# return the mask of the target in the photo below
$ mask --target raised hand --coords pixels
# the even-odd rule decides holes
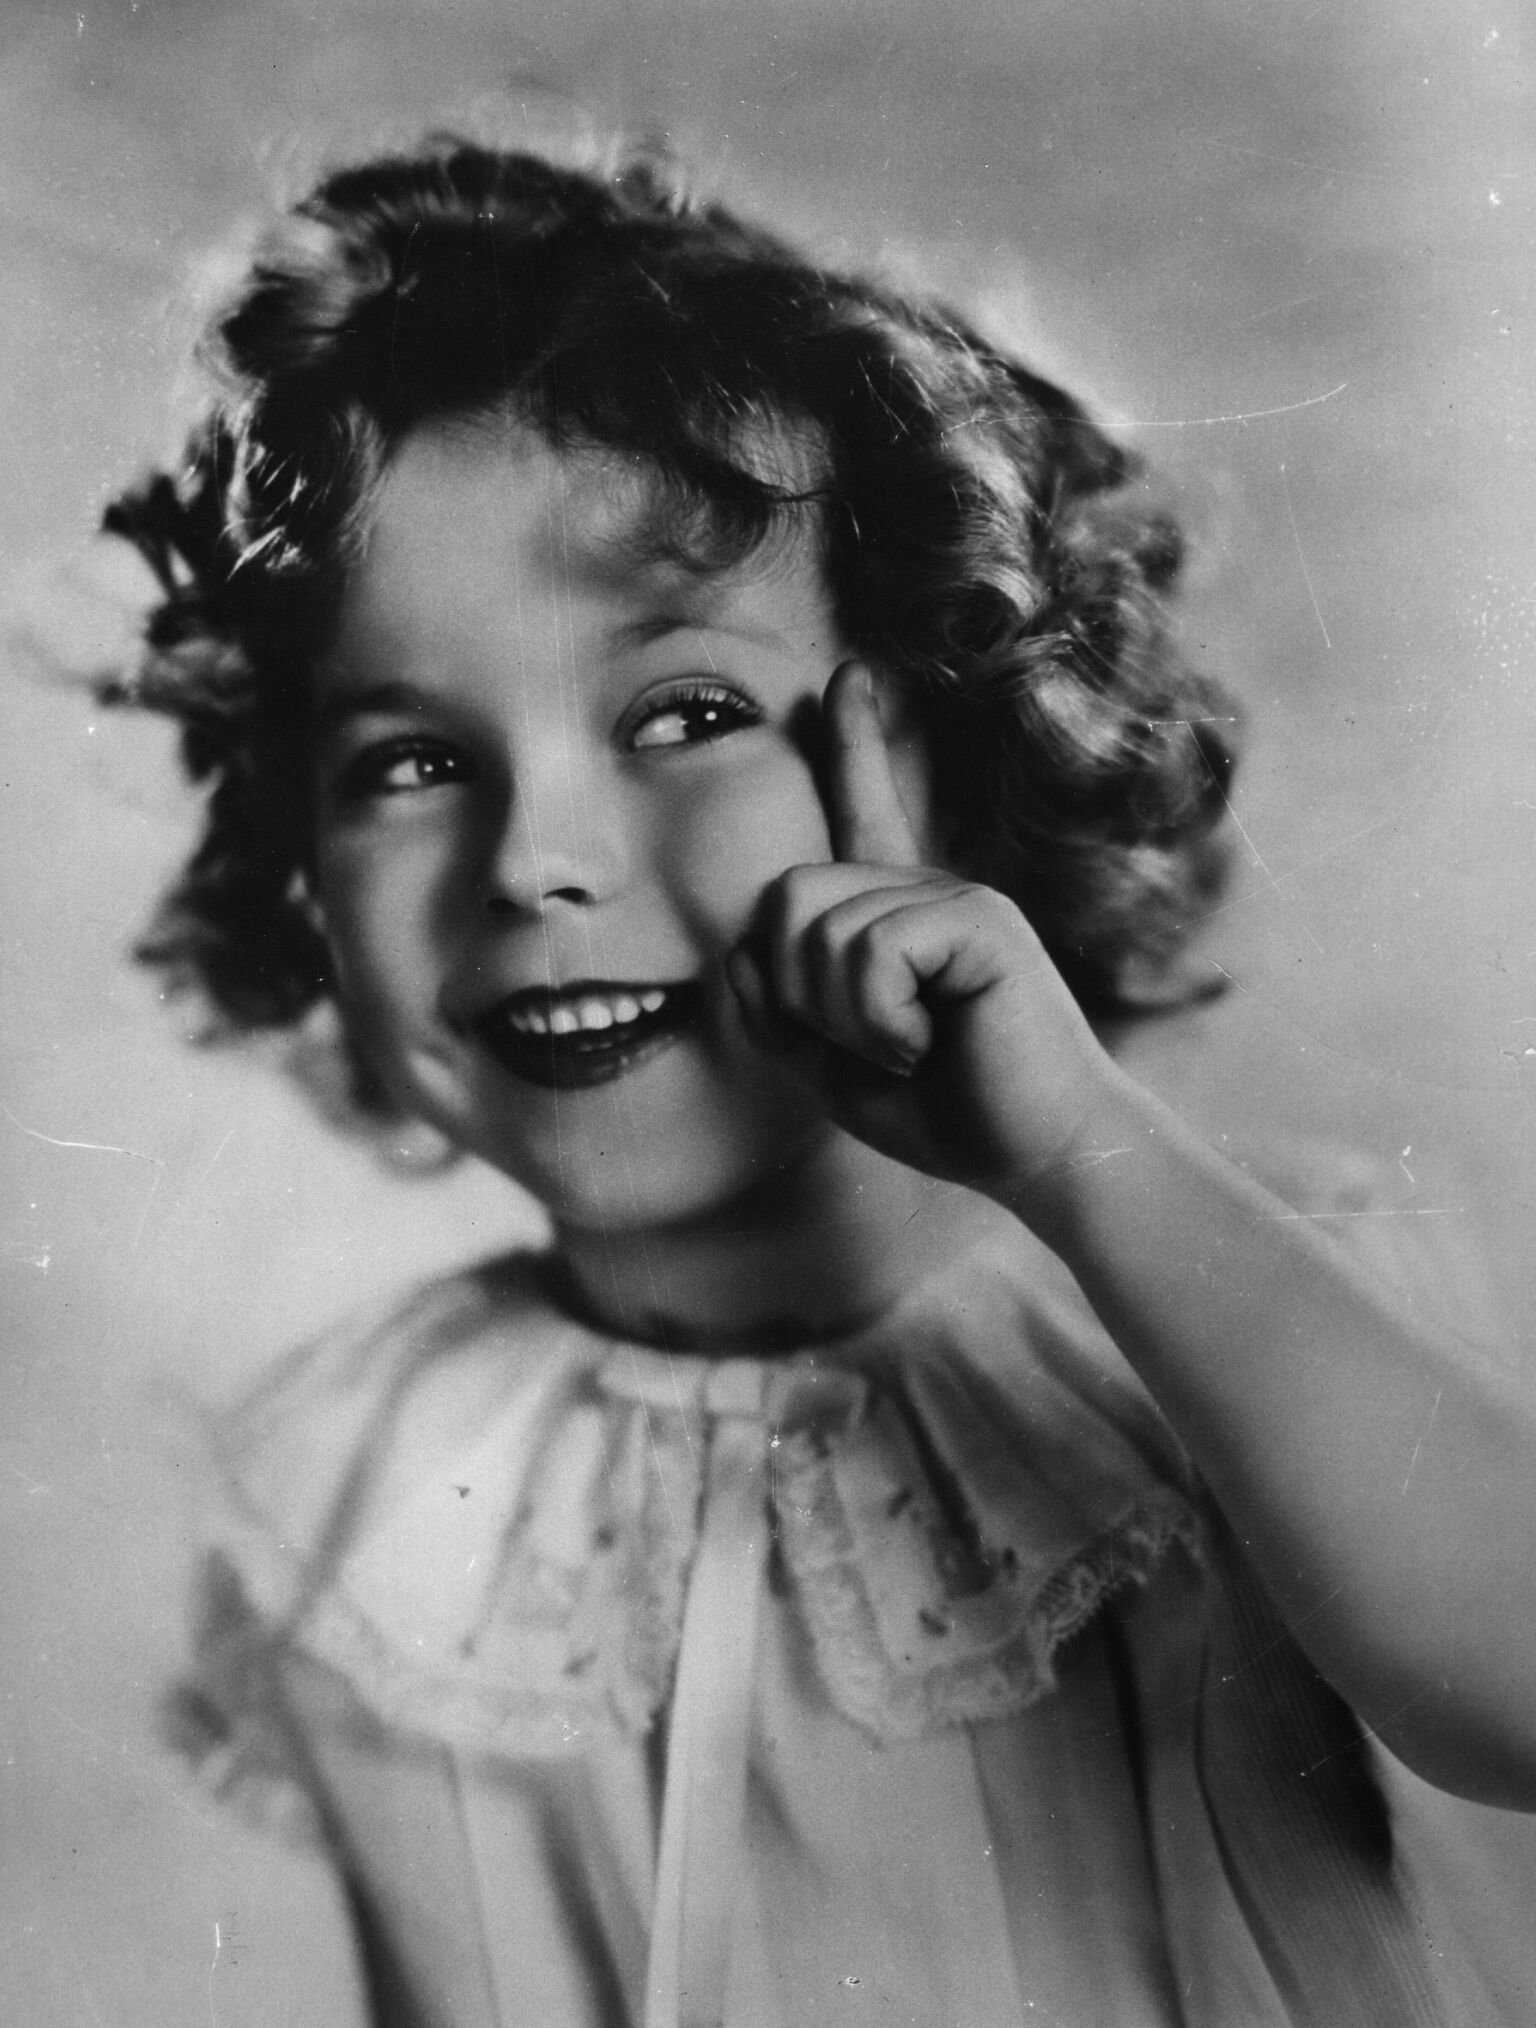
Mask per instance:
[[[900,798],[869,672],[851,662],[836,671],[824,697],[827,810],[835,857],[829,864],[792,867],[765,890],[752,934],[731,958],[730,975],[750,1032],[811,1082],[835,1121],[874,1146],[929,1173],[968,1183],[1015,1203],[1064,1156],[1115,1072],[1021,911],[998,892],[923,863],[911,822]]]

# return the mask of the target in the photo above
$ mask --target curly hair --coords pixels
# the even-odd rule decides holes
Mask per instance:
[[[1018,901],[1087,1010],[1108,1015],[1166,999],[1177,953],[1222,882],[1233,704],[1177,652],[1166,606],[1182,561],[1178,529],[1134,487],[1141,468],[1063,391],[997,350],[949,308],[823,268],[717,205],[691,203],[653,161],[598,174],[448,138],[330,175],[271,230],[203,346],[215,394],[176,474],[155,474],[110,505],[105,526],[137,545],[162,586],[138,668],[113,694],[177,719],[188,773],[210,787],[202,837],[137,953],[202,993],[221,1032],[291,1025],[332,992],[328,954],[308,898],[312,819],[307,730],[310,682],[391,454],[414,429],[445,418],[511,417],[562,450],[602,447],[637,460],[653,480],[655,539],[672,559],[702,571],[744,560],[793,517],[810,517],[841,636],[918,699],[950,862]],[[809,446],[810,482],[796,486],[762,453],[766,439]]]

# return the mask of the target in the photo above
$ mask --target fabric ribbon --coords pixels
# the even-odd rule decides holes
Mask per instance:
[[[743,1823],[761,1579],[767,1524],[764,1478],[763,1367],[755,1362],[727,1360],[711,1368],[704,1392],[709,1448],[700,1530],[683,1623],[667,1746],[667,1765],[646,1994],[645,2028],[720,2028],[724,2018],[735,1895],[743,1873]]]

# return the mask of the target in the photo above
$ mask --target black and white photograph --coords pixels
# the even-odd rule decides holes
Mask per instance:
[[[1433,1],[1083,0],[945,10],[889,0],[11,0],[0,26],[0,722],[3,924],[0,1492],[0,2020],[65,2028],[1530,2028],[1536,2001],[1536,51],[1524,9]]]

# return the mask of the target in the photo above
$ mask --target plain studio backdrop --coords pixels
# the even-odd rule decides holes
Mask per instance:
[[[9,579],[3,753],[5,1187],[0,1267],[7,1321],[0,1441],[5,1577],[0,2015],[41,2028],[343,2022],[347,1966],[328,1889],[312,1865],[217,1823],[155,1740],[154,1703],[178,1653],[192,1528],[167,1394],[227,1391],[343,1306],[534,1229],[510,1188],[468,1168],[422,1178],[335,1134],[265,1059],[194,1051],[123,954],[191,830],[164,728],[102,715],[48,660],[99,661],[111,613],[66,581],[110,489],[172,447],[185,413],[186,340],[224,248],[325,158],[457,119],[567,144],[587,130],[667,135],[699,179],[836,258],[931,281],[1081,390],[1173,475],[1195,538],[1187,623],[1195,655],[1233,682],[1253,714],[1234,886],[1202,949],[1233,983],[1216,1011],[1145,1038],[1147,1073],[1232,1146],[1326,1132],[1378,1160],[1403,1234],[1484,1246],[1516,1349],[1536,1332],[1536,689],[1533,59],[1515,1],[1043,0],[946,8],[900,0],[565,0],[8,0],[0,30],[0,529]]]

